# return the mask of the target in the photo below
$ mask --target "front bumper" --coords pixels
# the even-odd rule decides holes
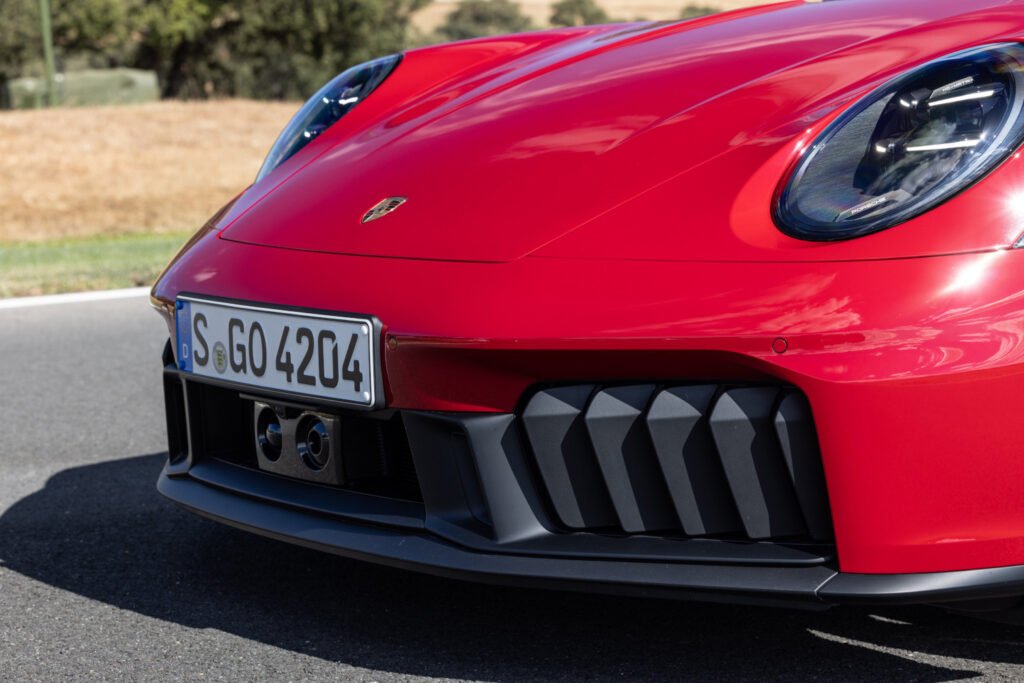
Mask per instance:
[[[773,382],[796,387],[809,399],[817,426],[835,534],[835,566],[847,574],[911,576],[1024,565],[1024,468],[1016,426],[1020,419],[1020,387],[1024,377],[1024,300],[1019,289],[1024,250],[870,262],[703,263],[531,258],[500,264],[433,262],[310,253],[231,243],[210,233],[174,263],[153,291],[164,311],[181,291],[324,309],[340,308],[374,314],[384,323],[383,365],[387,405],[394,409],[503,415],[520,410],[522,397],[539,383],[632,382],[665,379],[702,381]]]
[[[163,495],[192,512],[254,533],[353,558],[444,576],[493,583],[609,593],[823,609],[833,605],[939,603],[970,610],[970,604],[1024,595],[1024,567],[894,575],[841,573],[826,514],[816,526],[805,507],[806,527],[779,526],[779,500],[765,499],[771,522],[745,516],[733,534],[696,536],[665,529],[566,528],[564,512],[550,496],[552,484],[538,468],[539,451],[528,415],[396,411],[338,414],[352,424],[388,424],[387,444],[395,445],[394,423],[401,422],[401,438],[409,443],[415,493],[407,486],[366,491],[307,483],[261,471],[244,432],[251,409],[244,394],[181,374],[169,361],[165,373],[171,456],[157,486]],[[554,440],[572,451],[570,440],[560,431]],[[792,443],[785,459],[792,461],[801,457]],[[760,538],[748,537],[763,522],[768,525]],[[593,499],[593,491],[580,491],[581,499]],[[637,453],[623,452],[635,465]],[[412,472],[395,461],[391,468]]]

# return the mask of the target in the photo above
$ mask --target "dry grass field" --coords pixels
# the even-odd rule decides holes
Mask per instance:
[[[139,106],[7,112],[0,112],[0,242],[39,242],[47,239],[137,233],[177,233],[198,228],[213,212],[251,182],[274,139],[297,108],[297,103],[234,101],[187,103],[170,101]]]
[[[772,3],[780,0],[596,0],[598,4],[613,18],[630,20],[639,17],[658,21],[674,19],[678,17],[682,8],[688,5],[696,5],[713,7],[722,11]],[[434,0],[431,4],[418,12],[414,19],[414,24],[421,32],[428,34],[444,22],[446,15],[458,6],[458,0]],[[523,13],[530,17],[536,26],[545,26],[551,15],[551,7],[556,0],[518,0]]]

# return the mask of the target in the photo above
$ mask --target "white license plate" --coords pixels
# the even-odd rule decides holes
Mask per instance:
[[[369,407],[376,405],[378,393],[375,368],[378,328],[371,317],[301,312],[182,296],[177,299],[176,322],[178,368],[187,373],[257,388],[327,399]]]

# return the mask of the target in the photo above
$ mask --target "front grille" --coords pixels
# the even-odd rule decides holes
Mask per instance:
[[[827,496],[810,407],[801,392],[789,387],[693,385],[572,386],[547,389],[524,396],[525,409],[514,413],[465,413],[401,410],[358,412],[282,400],[273,408],[285,427],[313,410],[330,422],[330,432],[341,444],[341,452],[330,450],[340,467],[329,480],[315,480],[290,468],[268,468],[256,450],[259,419],[254,407],[271,399],[180,372],[165,356],[165,389],[170,445],[166,477],[186,479],[256,500],[357,523],[431,533],[475,552],[542,557],[739,566],[816,567],[836,559]],[[282,437],[295,438],[294,428],[282,431]]]
[[[531,452],[556,518],[566,530],[729,539],[828,542],[834,537],[818,441],[809,404],[802,393],[790,387],[713,385],[662,386],[648,384],[608,387],[585,385],[545,389],[531,396],[521,417]]]

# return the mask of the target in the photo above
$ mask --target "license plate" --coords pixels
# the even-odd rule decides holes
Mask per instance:
[[[296,311],[183,296],[178,298],[176,308],[177,355],[179,368],[187,373],[231,383],[370,407],[377,402],[376,357],[378,327],[372,317]]]

